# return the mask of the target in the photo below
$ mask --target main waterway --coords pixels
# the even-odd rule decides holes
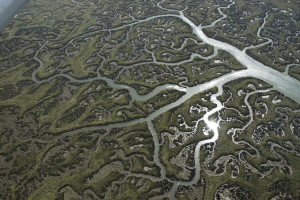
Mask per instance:
[[[0,0],[0,32],[6,26],[19,10],[25,6],[29,1],[30,0]]]

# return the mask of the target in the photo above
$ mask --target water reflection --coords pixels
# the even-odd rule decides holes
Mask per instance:
[[[219,124],[214,121],[208,121],[207,124],[208,128],[213,131],[215,132],[218,128],[219,126]]]

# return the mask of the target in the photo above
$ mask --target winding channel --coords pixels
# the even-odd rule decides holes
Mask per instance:
[[[242,65],[246,67],[246,70],[236,71],[229,73],[202,84],[192,87],[184,87],[176,85],[168,84],[157,87],[151,92],[146,95],[139,95],[134,88],[127,85],[117,84],[112,79],[98,75],[97,77],[80,80],[74,78],[69,75],[63,74],[58,74],[44,80],[38,80],[36,76],[38,72],[43,66],[43,62],[37,57],[46,44],[42,45],[40,49],[33,58],[41,65],[32,73],[32,78],[37,84],[46,83],[58,77],[64,77],[68,79],[72,82],[82,83],[97,80],[104,80],[113,88],[120,88],[127,89],[134,100],[145,101],[153,97],[160,92],[171,88],[179,91],[183,91],[186,93],[175,102],[169,104],[157,110],[145,118],[137,119],[123,123],[110,124],[105,126],[94,126],[81,128],[65,132],[56,137],[55,140],[64,136],[78,133],[83,131],[104,129],[108,129],[118,127],[124,127],[143,122],[147,122],[150,131],[152,135],[155,146],[154,155],[154,161],[161,170],[161,178],[166,179],[166,169],[160,161],[159,156],[160,146],[155,128],[152,121],[159,116],[167,111],[184,103],[194,95],[203,91],[216,87],[219,91],[211,96],[211,102],[217,105],[215,108],[206,113],[202,119],[213,134],[210,139],[199,141],[195,149],[194,157],[196,173],[191,181],[177,181],[169,180],[173,185],[169,195],[171,199],[176,199],[175,195],[177,188],[181,185],[190,186],[197,183],[200,179],[200,160],[199,156],[201,146],[210,143],[215,143],[219,137],[218,126],[218,122],[209,121],[209,117],[223,108],[222,103],[216,98],[223,94],[223,85],[229,82],[240,78],[249,77],[260,79],[272,85],[274,89],[297,102],[300,103],[300,95],[299,90],[300,86],[300,82],[288,75],[288,73],[281,73],[267,66],[247,55],[246,51],[241,50],[227,43],[216,40],[208,37],[203,33],[202,29],[213,26],[220,21],[228,16],[223,14],[220,8],[229,8],[233,3],[226,7],[221,7],[217,10],[222,14],[222,18],[218,19],[208,26],[197,26],[183,14],[183,11],[175,11],[180,14],[169,14],[153,16],[146,19],[137,21],[127,25],[107,30],[99,30],[94,32],[79,36],[71,40],[68,44],[73,44],[72,42],[82,37],[99,32],[118,30],[126,27],[130,27],[140,23],[152,20],[157,18],[174,17],[180,19],[192,28],[193,31],[203,42],[212,46],[216,49],[220,49],[229,53]],[[260,36],[260,32],[266,21],[267,13],[263,24],[259,29],[257,35]],[[256,47],[272,42],[271,39],[263,38],[269,40],[265,43],[261,44]],[[200,55],[193,54],[191,60]],[[159,62],[153,61],[153,63],[164,64]],[[161,8],[160,3],[156,5]],[[246,49],[255,48],[252,46]],[[168,10],[173,12],[175,10]]]

